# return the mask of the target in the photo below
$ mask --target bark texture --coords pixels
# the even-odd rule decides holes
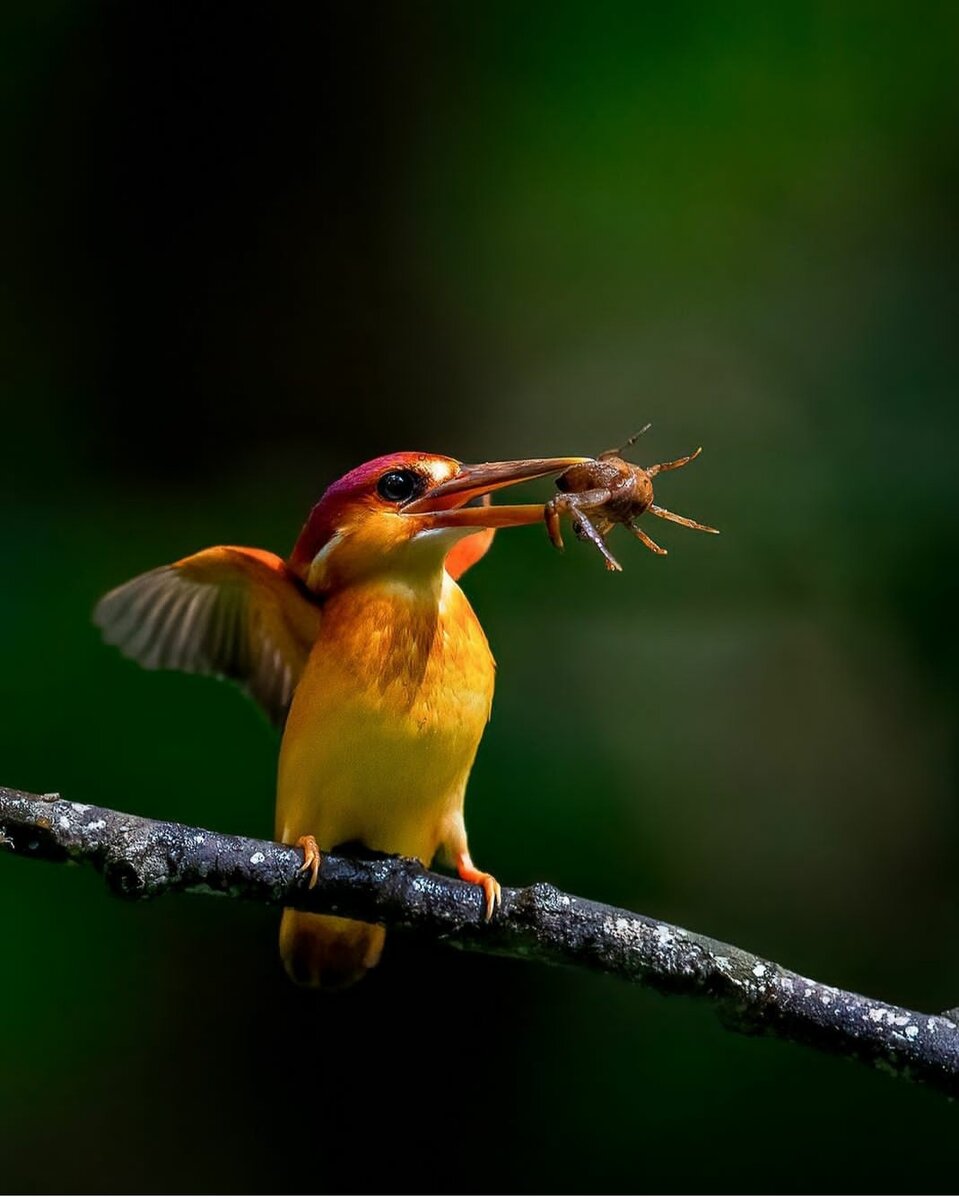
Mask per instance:
[[[814,981],[746,951],[668,923],[561,892],[549,884],[503,889],[502,905],[491,922],[484,922],[482,889],[426,870],[414,860],[387,857],[355,858],[324,854],[316,888],[309,889],[300,850],[274,842],[221,833],[0,787],[0,848],[19,855],[58,862],[84,862],[102,873],[112,892],[130,899],[152,899],[171,892],[197,892],[382,922],[462,949],[602,972],[667,993],[703,997],[717,1006],[725,1023],[743,1033],[773,1035],[857,1060],[959,1096],[959,1028],[950,1014],[922,1013]]]

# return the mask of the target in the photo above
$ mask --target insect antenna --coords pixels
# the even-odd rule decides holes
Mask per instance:
[[[625,443],[617,449],[616,454],[621,455],[624,451],[630,447],[651,428],[651,422],[648,422],[644,427],[629,437]]]
[[[621,457],[624,451],[634,444],[637,440],[651,428],[651,423],[647,423],[644,427],[629,437],[625,443],[616,449],[605,450],[596,457],[600,460],[604,460]]]

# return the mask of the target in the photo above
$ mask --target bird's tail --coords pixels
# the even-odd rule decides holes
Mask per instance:
[[[306,913],[291,909],[284,909],[280,929],[280,952],[288,975],[297,984],[333,990],[344,988],[357,981],[379,961],[385,938],[384,926],[338,917]]]

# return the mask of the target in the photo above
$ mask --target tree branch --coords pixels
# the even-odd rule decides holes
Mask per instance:
[[[316,888],[308,889],[300,851],[285,845],[124,814],[105,808],[0,787],[0,847],[26,857],[87,863],[100,871],[115,894],[134,899],[154,898],[169,892],[199,892],[375,921],[411,930],[462,949],[600,971],[668,993],[705,997],[717,1005],[725,1022],[741,1032],[776,1036],[856,1059],[934,1087],[954,1097],[959,1095],[959,1028],[950,1016],[923,1014],[813,981],[740,949],[661,921],[566,894],[545,883],[521,889],[503,888],[501,909],[489,924],[482,920],[482,889],[427,871],[415,860],[382,857],[357,859],[325,854]]]

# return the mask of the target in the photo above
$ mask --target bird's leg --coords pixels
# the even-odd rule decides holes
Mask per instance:
[[[680,468],[695,460],[702,453],[702,447],[698,447],[694,452],[687,456],[672,461],[651,466],[644,468],[646,474],[652,477],[659,473]]]
[[[297,839],[295,845],[303,850],[304,856],[304,862],[300,869],[300,873],[311,871],[309,886],[312,890],[316,885],[321,862],[321,855],[316,838],[312,835],[304,835]]]
[[[485,898],[484,919],[490,920],[495,910],[501,904],[501,886],[493,876],[476,868],[469,853],[465,827],[461,810],[452,815],[440,848],[441,858],[454,866],[459,876],[463,881],[482,886]]]
[[[694,529],[711,533],[718,534],[719,530],[705,525],[688,518],[677,515],[655,504],[650,504],[647,511],[660,518],[675,523]]]
[[[661,555],[665,555],[669,552],[656,543],[639,527],[632,522],[627,522],[627,527],[648,549],[657,554]]]
[[[485,920],[490,920],[495,910],[501,904],[501,886],[491,874],[478,870],[473,863],[468,850],[464,850],[456,855],[455,864],[459,877],[466,882],[476,884],[482,887],[485,895]]]

